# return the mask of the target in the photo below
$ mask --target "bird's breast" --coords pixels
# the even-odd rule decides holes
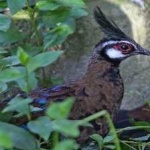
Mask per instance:
[[[77,119],[83,118],[89,115],[102,110],[107,110],[111,115],[113,119],[119,109],[123,97],[124,89],[123,82],[118,70],[118,69],[110,67],[111,68],[108,67],[104,70],[102,70],[96,73],[97,72],[93,72],[95,74],[91,74],[92,72],[86,75],[79,83],[79,84],[76,88],[75,94],[76,100],[76,101],[73,108],[72,115],[71,113],[72,118]]]

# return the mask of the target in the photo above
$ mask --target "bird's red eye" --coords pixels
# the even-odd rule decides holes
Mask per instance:
[[[122,52],[123,54],[127,54],[131,52],[133,48],[133,46],[129,44],[125,43],[121,43],[114,46],[117,50],[118,50]]]
[[[123,50],[130,51],[132,47],[128,44],[121,44],[120,46],[120,50]]]

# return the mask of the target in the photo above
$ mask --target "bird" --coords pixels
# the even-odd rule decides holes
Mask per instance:
[[[77,120],[82,119],[90,115],[103,110],[107,110],[114,122],[120,109],[120,108],[124,93],[124,85],[123,80],[120,74],[119,64],[127,58],[132,56],[139,55],[145,55],[150,56],[150,51],[144,48],[136,42],[130,37],[126,34],[117,26],[115,22],[106,17],[100,8],[101,7],[96,7],[93,12],[95,19],[105,36],[97,43],[93,49],[90,60],[88,65],[87,70],[84,75],[77,80],[68,84],[60,85],[44,89],[40,88],[31,92],[29,96],[33,99],[32,105],[38,107],[42,108],[43,111],[39,113],[34,113],[34,119],[40,115],[44,114],[44,110],[53,102],[59,102],[63,101],[66,97],[74,97],[75,101],[69,117],[70,119]],[[94,129],[82,129],[80,139],[85,140],[88,138],[88,134],[96,132],[102,135],[106,135],[109,131],[105,117],[100,119],[97,119],[92,122]],[[26,123],[27,119],[23,118],[18,120],[13,119],[12,122],[19,125]],[[7,105],[7,101],[2,101],[4,102],[0,102],[0,109],[2,109]]]

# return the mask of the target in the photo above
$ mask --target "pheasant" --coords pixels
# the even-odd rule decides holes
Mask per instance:
[[[32,105],[43,108],[43,114],[47,105],[48,105],[52,102],[57,101],[55,102],[63,101],[67,97],[71,96],[75,97],[75,102],[70,115],[70,119],[74,119],[76,120],[81,119],[87,116],[102,110],[107,110],[110,114],[114,122],[118,112],[121,104],[124,92],[124,88],[123,81],[120,75],[119,68],[120,63],[127,58],[133,56],[140,54],[143,55],[150,55],[150,51],[147,50],[142,47],[131,38],[124,33],[114,22],[107,19],[99,7],[94,8],[94,15],[95,19],[99,25],[99,26],[106,36],[94,47],[89,63],[88,68],[85,74],[78,80],[72,83],[64,85],[57,86],[50,88],[44,89],[40,89],[33,91],[30,95],[33,99]],[[92,122],[97,133],[100,133],[101,135],[105,135],[109,132],[106,123],[106,121],[103,117],[102,119],[98,119]],[[5,102],[1,102],[0,106],[1,110],[5,106],[7,102],[3,101]],[[18,124],[22,124],[26,122],[26,118],[18,121]],[[85,133],[88,132],[83,129],[81,134],[84,138]],[[17,121],[12,120],[13,123]]]

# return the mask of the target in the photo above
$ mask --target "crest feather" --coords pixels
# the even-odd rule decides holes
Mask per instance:
[[[125,39],[129,38],[116,24],[115,22],[107,18],[104,14],[99,7],[96,7],[94,10],[94,16],[96,21],[99,25],[101,29],[108,37],[115,38],[125,38]]]

